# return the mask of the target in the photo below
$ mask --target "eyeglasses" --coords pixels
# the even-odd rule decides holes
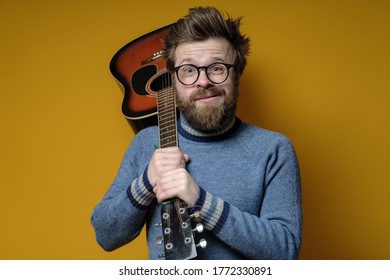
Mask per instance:
[[[224,83],[222,82],[226,81],[229,75],[229,69],[235,65],[223,63],[213,63],[207,66],[202,66],[198,67],[194,65],[190,64],[185,64],[174,68],[177,77],[180,82],[185,85],[193,85],[198,79],[200,75],[200,70],[204,69],[207,77],[212,83],[217,84]]]

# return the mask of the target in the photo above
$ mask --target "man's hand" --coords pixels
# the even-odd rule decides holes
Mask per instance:
[[[182,153],[178,147],[171,147],[167,148],[157,149],[153,155],[148,168],[148,178],[153,187],[153,191],[156,195],[158,202],[161,203],[166,200],[176,197],[180,198],[187,203],[189,207],[193,207],[199,196],[199,187],[190,175],[185,168],[190,159],[188,155]]]

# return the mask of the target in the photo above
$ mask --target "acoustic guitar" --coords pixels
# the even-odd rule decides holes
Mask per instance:
[[[128,119],[132,129],[136,132],[150,125],[157,125],[157,93],[160,89],[159,79],[166,79],[167,74],[163,52],[164,45],[162,39],[164,32],[168,29],[170,24],[140,37],[132,41],[120,49],[112,58],[110,64],[110,70],[124,94],[122,105],[122,113]]]
[[[110,70],[124,93],[124,97],[122,105],[122,112],[136,132],[148,126],[158,124],[160,148],[178,146],[177,127],[176,99],[170,76],[166,69],[166,61],[164,57],[164,48],[162,37],[169,26],[166,26],[143,36],[131,42],[118,51],[111,60]],[[197,254],[191,222],[192,216],[188,215],[187,203],[177,198],[163,203],[161,211],[161,222],[165,259],[174,260],[195,258]],[[196,231],[201,232],[203,227],[197,224]],[[206,241],[201,239],[199,246],[204,247]]]

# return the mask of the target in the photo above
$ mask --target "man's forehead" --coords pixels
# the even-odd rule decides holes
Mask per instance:
[[[226,39],[222,38],[211,38],[206,40],[200,41],[193,41],[180,43],[177,48],[175,55],[178,62],[181,60],[191,61],[195,61],[201,59],[209,59],[224,60],[229,59],[232,54],[232,49],[230,43]]]

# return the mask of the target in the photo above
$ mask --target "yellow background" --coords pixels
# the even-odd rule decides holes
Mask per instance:
[[[134,135],[120,110],[123,95],[109,72],[109,62],[117,50],[133,39],[172,22],[186,13],[188,8],[197,5],[213,5],[235,17],[244,16],[242,30],[252,38],[252,50],[247,68],[242,78],[238,116],[249,122],[284,133],[294,142],[301,166],[304,207],[304,231],[301,259],[390,259],[390,209],[389,130],[390,2],[385,0],[260,1],[132,1],[126,0],[94,1],[10,1],[0,0],[0,119],[1,125],[0,152],[0,259],[143,259],[147,257],[144,236],[112,253],[105,252],[97,245],[89,219],[93,207],[101,199],[114,177],[126,148]]]

